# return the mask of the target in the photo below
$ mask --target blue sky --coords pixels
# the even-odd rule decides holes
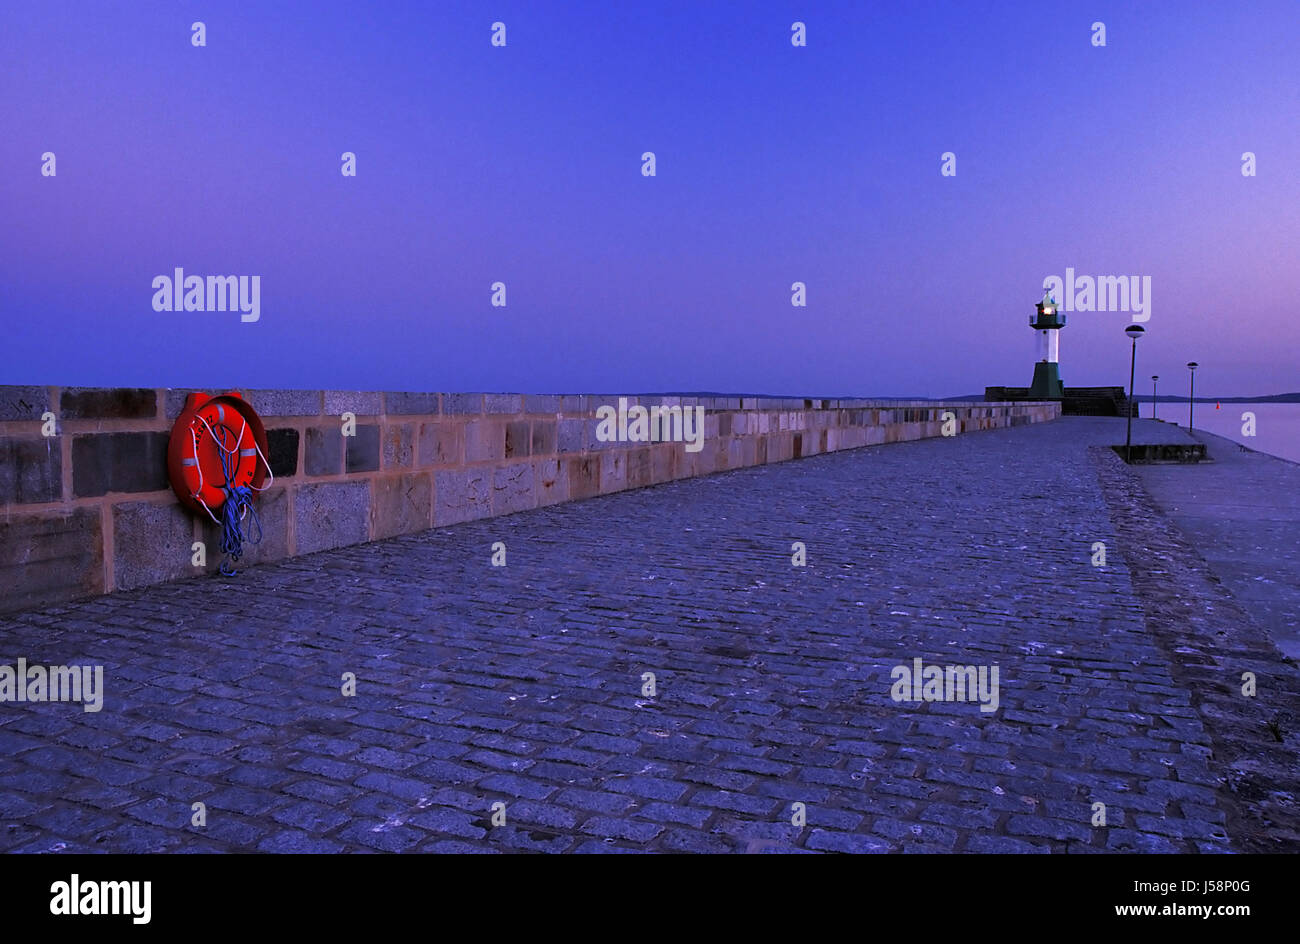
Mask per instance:
[[[944,396],[1030,382],[1035,347],[1028,321],[1047,275],[1149,275],[1153,301],[1138,374],[1182,375],[1187,359],[1203,363],[1197,387],[1218,396],[1296,390],[1300,112],[1294,57],[1300,30],[1295,3],[1032,4],[690,3],[313,4],[48,2],[0,9],[0,212],[0,315],[9,329],[0,383],[616,392],[702,390],[839,395]],[[1127,381],[1126,312],[1074,312],[1061,339],[1061,373],[1068,386]],[[260,276],[261,319],[249,324],[230,312],[155,312],[151,280],[179,266],[189,274]],[[790,305],[792,282],[807,284],[807,307]],[[357,154],[357,176],[340,174],[342,152]],[[790,45],[794,21],[806,23],[807,47]],[[193,21],[205,22],[207,46],[190,45]],[[955,152],[957,176],[941,176],[941,154]],[[642,152],[656,153],[656,177],[641,175]],[[494,21],[506,23],[506,47],[490,45]],[[506,283],[507,307],[490,305],[495,281]],[[1093,22],[1105,22],[1107,46],[1091,45]],[[43,153],[56,154],[57,176],[41,176]],[[1256,154],[1257,176],[1241,175],[1244,151]]]

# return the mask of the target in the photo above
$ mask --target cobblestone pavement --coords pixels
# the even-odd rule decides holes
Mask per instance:
[[[1168,599],[1136,586],[1129,564],[1146,532],[1168,526],[1135,487],[1132,472],[1088,446],[1123,441],[1122,421],[1073,417],[1045,425],[863,449],[665,485],[253,568],[234,579],[202,578],[0,619],[0,663],[105,665],[105,704],[97,714],[70,703],[0,705],[0,849],[30,851],[821,851],[990,852],[1235,851],[1258,847],[1272,822],[1226,773],[1218,739],[1237,737],[1246,758],[1261,727],[1227,695],[1206,701],[1198,687],[1227,685],[1186,670],[1175,619],[1155,624],[1152,606],[1184,606],[1201,633],[1233,634],[1240,613],[1221,611],[1210,596]],[[891,668],[923,664],[999,666],[1000,704],[893,701]],[[1270,782],[1269,810],[1284,810],[1295,783]],[[1125,493],[1117,512],[1102,493],[1105,479]],[[506,543],[507,567],[489,566],[494,541]],[[806,544],[807,567],[791,566],[794,541]],[[1095,541],[1106,543],[1106,567],[1093,566]],[[1269,646],[1254,640],[1251,656],[1267,664]],[[344,673],[356,673],[356,695],[342,694]],[[191,825],[197,802],[206,805],[206,826]],[[643,695],[643,673],[654,673],[656,694]],[[1102,802],[1107,825],[1092,825]],[[791,823],[802,803],[807,825]]]

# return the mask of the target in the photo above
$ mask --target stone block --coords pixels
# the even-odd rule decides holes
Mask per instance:
[[[0,421],[24,421],[41,422],[41,416],[46,412],[52,412],[51,407],[50,388],[38,386],[0,385]]]
[[[623,448],[612,448],[602,452],[599,457],[600,465],[600,493],[606,494],[623,490],[627,488],[627,450]]]
[[[37,436],[0,438],[0,506],[58,501],[62,499],[62,453],[60,439],[56,437]]]
[[[249,401],[261,418],[265,421],[267,417],[320,416],[323,410],[323,393],[318,390],[291,390],[274,389],[270,390],[244,390],[245,399]]]
[[[693,477],[701,474],[700,453],[693,453],[687,452],[680,446],[674,445],[675,455],[674,466],[676,477],[680,479]]]
[[[194,527],[192,517],[177,501],[155,503],[145,502],[121,502],[112,507],[114,538],[114,589],[121,590],[151,585],[200,573],[192,564],[194,535]],[[218,550],[215,546],[209,546],[209,557]]]
[[[157,391],[149,388],[64,388],[60,398],[60,416],[65,419],[151,419],[157,416]]]
[[[484,468],[443,470],[435,473],[435,498],[434,523],[437,527],[486,517],[491,514],[492,469]]]
[[[523,412],[529,414],[558,414],[562,409],[562,398],[557,395],[526,395],[523,399]]]
[[[277,428],[267,430],[268,448],[267,460],[274,476],[279,477],[296,475],[298,468],[298,458],[300,435],[298,429],[288,428]]]
[[[80,508],[75,510],[27,515],[19,514],[0,517],[0,588],[0,611],[17,611],[37,608],[79,597],[103,593],[103,538],[99,508]]]
[[[310,476],[333,475],[341,473],[343,468],[344,439],[340,426],[331,425],[323,427],[312,427],[306,430],[304,465],[305,474]]]
[[[456,393],[452,394],[442,394],[443,414],[453,415],[468,414],[481,414],[483,410],[483,394]]]
[[[719,439],[712,439],[705,442],[701,451],[702,461],[702,467],[705,474],[724,471],[730,468],[729,461],[728,441]]]
[[[629,488],[639,488],[654,484],[652,460],[651,462],[652,451],[650,447],[642,447],[628,450],[626,454],[626,483]]]
[[[781,453],[783,440],[788,441],[789,437],[782,434],[773,432],[762,438],[767,451],[767,462],[783,462],[790,457]]]
[[[585,420],[565,417],[557,421],[557,447],[559,453],[574,453],[583,451],[586,445]]]
[[[353,473],[378,470],[380,462],[380,428],[376,425],[357,425],[354,435],[345,437],[345,468],[347,473]]]
[[[513,513],[533,508],[536,504],[534,489],[534,470],[530,462],[517,462],[494,470],[493,479],[492,513],[496,515]]]
[[[310,484],[298,486],[294,496],[294,516],[296,528],[296,553],[305,554],[365,542],[369,537],[370,507],[370,487],[366,481]]]
[[[388,414],[399,415],[411,415],[415,414],[436,415],[440,412],[439,399],[439,394],[435,393],[400,392],[386,392],[384,396],[385,409]]]
[[[746,437],[740,440],[742,447],[740,465],[744,467],[750,467],[757,463],[756,455],[757,437]]]
[[[387,469],[396,468],[411,468],[414,463],[416,439],[416,427],[414,423],[390,423],[383,428],[382,438],[383,467]]]
[[[626,448],[627,442],[618,442],[618,435],[617,418],[610,422],[605,422],[595,419],[586,422],[585,427],[586,436],[585,449],[590,452],[595,452],[617,447]],[[602,434],[611,438],[603,439],[599,438]]]
[[[439,411],[438,394],[432,393],[406,393],[406,391],[394,390],[383,395],[383,408],[392,415],[407,416],[420,414],[437,416]]]
[[[169,434],[161,432],[84,433],[74,436],[72,444],[73,490],[74,497],[95,497],[114,492],[146,492],[169,488],[166,459]]]
[[[568,492],[571,500],[579,500],[596,496],[600,493],[600,456],[570,456],[563,460],[568,470]]]
[[[531,440],[531,454],[535,456],[552,456],[556,454],[557,422],[553,419],[537,419],[532,421]]]
[[[172,421],[181,413],[188,398],[191,393],[204,393],[211,397],[230,392],[226,390],[188,388],[166,388],[164,392],[163,402],[164,416],[167,420]]]
[[[505,455],[505,428],[502,422],[495,420],[472,420],[465,425],[465,459],[467,463],[486,461],[500,461]]]
[[[523,410],[523,399],[521,395],[515,394],[484,394],[484,412],[488,414],[521,414]]]
[[[650,446],[651,476],[653,484],[659,484],[670,481],[677,477],[676,464],[675,458],[678,447],[670,443]]]
[[[426,530],[432,526],[432,499],[433,487],[432,474],[426,472],[377,477],[373,481],[373,504],[374,510],[373,533],[374,539],[379,539]]]
[[[464,447],[464,422],[455,420],[421,423],[418,453],[419,465],[423,467],[446,465],[461,465],[463,461]]]
[[[560,460],[552,458],[535,460],[533,464],[536,499],[538,507],[549,505],[568,500],[568,475]]]
[[[249,518],[245,518],[242,526],[246,539],[239,561],[232,563],[236,570],[256,564],[281,560],[289,556],[288,526],[289,518],[288,488],[278,485],[274,485],[257,495],[254,506],[260,526],[261,541],[252,543],[259,533]],[[197,517],[201,530],[201,537],[206,547],[208,572],[218,571],[223,556],[220,551],[221,531],[213,521],[201,512]]]
[[[369,391],[324,391],[324,415],[340,416],[347,411],[357,416],[375,416],[383,413],[383,400],[381,392]]]
[[[275,485],[259,494],[255,504],[261,526],[262,541],[255,545],[246,545],[241,564],[248,565],[281,560],[290,556],[289,537],[290,504],[288,488]]]
[[[511,421],[506,424],[505,431],[505,446],[504,457],[508,459],[526,457],[531,454],[531,442],[530,423],[524,419],[523,421]]]

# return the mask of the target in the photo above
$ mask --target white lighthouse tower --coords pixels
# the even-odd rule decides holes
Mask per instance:
[[[1066,323],[1066,317],[1059,312],[1056,302],[1046,290],[1043,299],[1037,305],[1037,316],[1030,319],[1030,325],[1035,329],[1038,336],[1038,357],[1034,370],[1033,381],[1028,394],[1030,399],[1039,400],[1064,399],[1064,390],[1059,369],[1059,333]]]

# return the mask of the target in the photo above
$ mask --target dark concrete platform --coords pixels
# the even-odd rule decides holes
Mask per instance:
[[[1208,448],[1213,465],[1194,469],[1168,468],[1142,469],[1142,480],[1164,513],[1192,539],[1217,576],[1228,586],[1236,599],[1269,631],[1278,647],[1293,660],[1300,660],[1300,465],[1240,446],[1228,439],[1198,430],[1191,434]]]

